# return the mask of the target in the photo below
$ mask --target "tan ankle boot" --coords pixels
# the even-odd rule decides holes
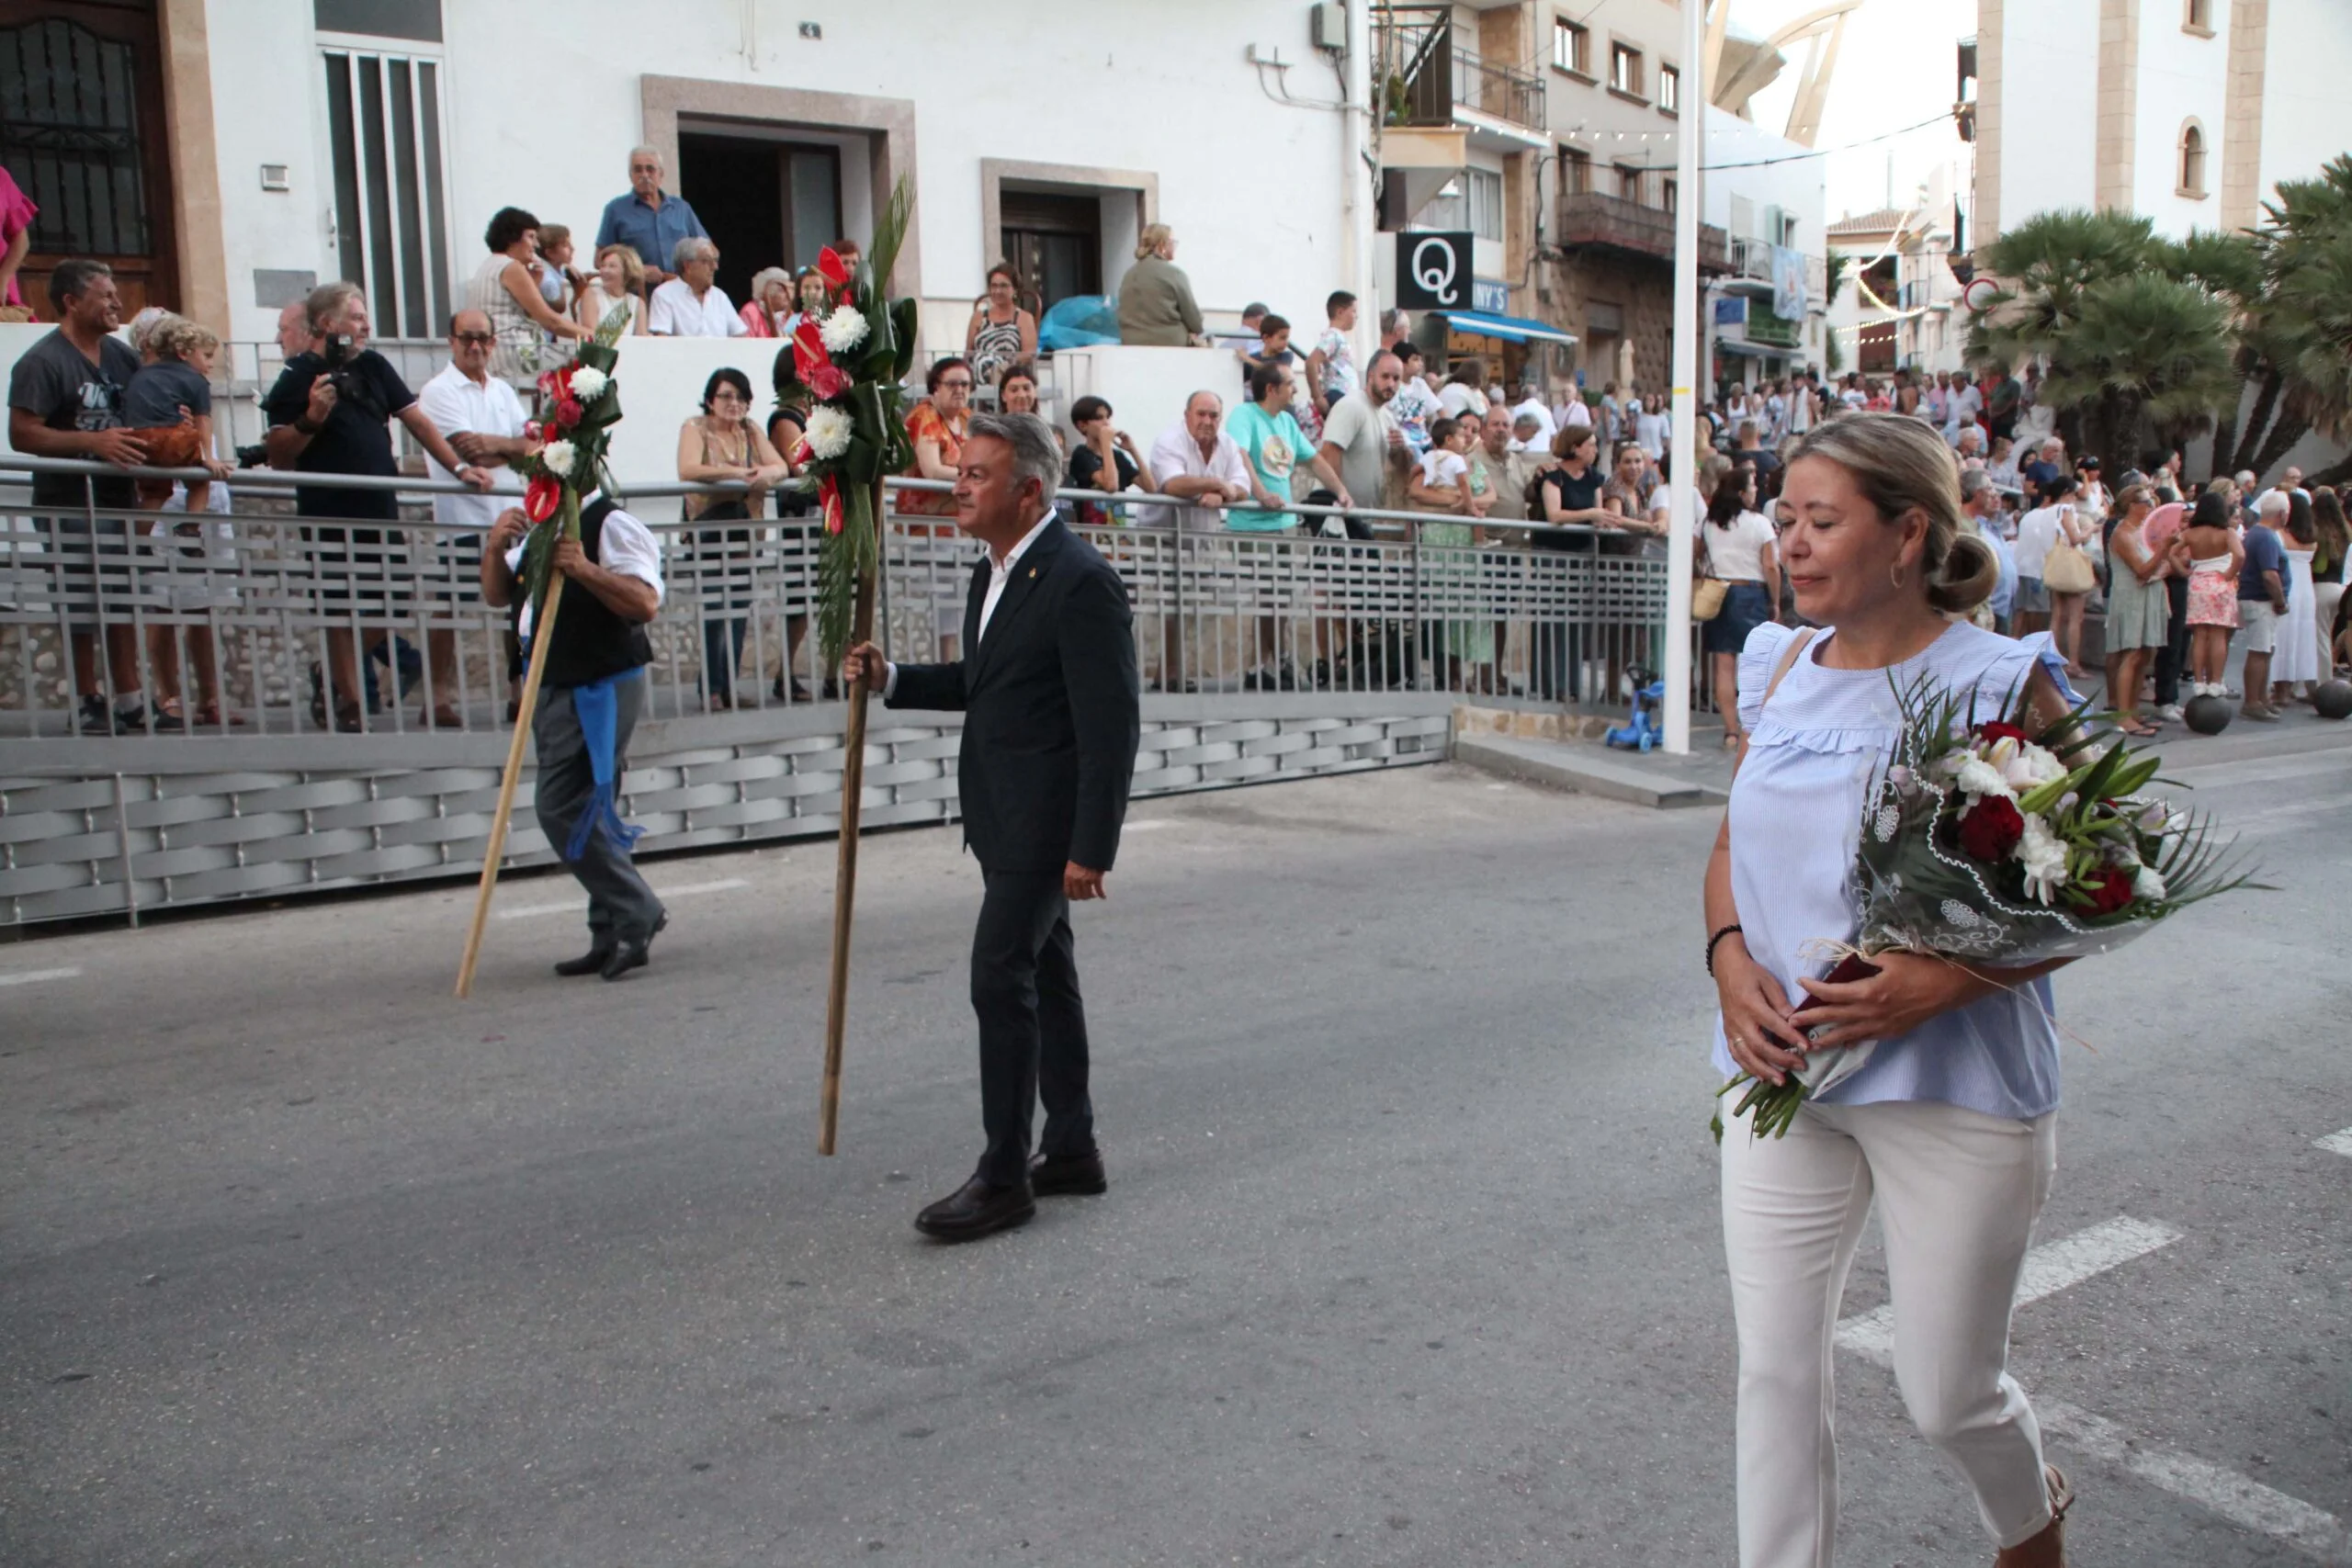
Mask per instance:
[[[2028,1540],[1997,1552],[1994,1568],[2065,1568],[2064,1519],[2075,1499],[2073,1491],[2064,1474],[2054,1466],[2045,1466],[2045,1476],[2052,1514],[2049,1526]]]

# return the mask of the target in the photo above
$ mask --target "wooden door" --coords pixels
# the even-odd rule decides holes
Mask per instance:
[[[53,318],[45,286],[49,271],[68,256],[88,256],[113,267],[127,318],[150,302],[177,308],[179,299],[168,129],[164,118],[157,16],[153,0],[0,0],[0,163],[40,210],[33,222],[30,252],[19,276],[20,289],[41,320]]]

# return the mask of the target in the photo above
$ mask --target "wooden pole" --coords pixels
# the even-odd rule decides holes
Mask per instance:
[[[545,603],[533,626],[532,649],[491,830],[476,904],[455,990],[458,998],[469,998],[481,948],[526,744],[531,730],[545,666],[566,579],[561,572],[550,570]]]
[[[842,769],[842,792],[824,1063],[820,1101],[820,1155],[829,1156],[835,1153],[844,1036],[868,696],[867,683],[860,680],[850,690]],[[871,640],[880,560],[885,493],[878,479],[874,485],[871,514],[876,533],[876,572],[861,574],[857,586],[850,645]]]

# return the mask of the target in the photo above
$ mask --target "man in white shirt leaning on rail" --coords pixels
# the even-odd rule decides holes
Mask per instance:
[[[452,315],[448,335],[450,364],[419,389],[417,403],[461,458],[482,469],[502,468],[525,455],[526,413],[513,385],[487,371],[497,339],[485,313],[469,308]],[[507,501],[472,491],[434,495],[433,513],[436,528],[434,579],[452,605],[481,603],[477,559],[484,539]],[[457,633],[448,627],[430,627],[427,634],[432,726],[462,728],[457,701]],[[427,456],[428,473],[435,480],[452,481],[456,476]]]
[[[1247,501],[1251,493],[1250,470],[1234,438],[1225,431],[1222,400],[1213,392],[1201,389],[1187,399],[1182,420],[1160,434],[1150,449],[1147,465],[1159,493],[1191,504],[1137,507],[1138,520],[1146,525],[1188,532],[1219,532],[1224,524],[1218,508]],[[1172,614],[1161,616],[1162,653],[1159,672],[1147,690],[1178,692],[1191,687],[1183,673],[1180,618]]]

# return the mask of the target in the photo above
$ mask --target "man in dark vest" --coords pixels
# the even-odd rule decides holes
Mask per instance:
[[[972,953],[972,998],[978,1022],[985,1150],[971,1179],[917,1216],[917,1228],[941,1240],[963,1241],[1023,1224],[1035,1214],[1035,1194],[1100,1194],[1107,1185],[1089,1093],[1089,1048],[1069,916],[1069,901],[1102,897],[1118,843],[1139,739],[1137,666],[1125,587],[1109,563],[1052,514],[1061,461],[1050,430],[1034,415],[978,415],[962,447],[955,492],[959,528],[988,547],[971,578],[957,663],[891,665],[870,642],[849,651],[844,673],[883,694],[891,707],[963,710],[958,783],[966,840],[983,870],[984,892]],[[1037,1157],[1031,1159],[1032,1117],[1041,1099],[1046,1113]]]
[[[616,799],[628,739],[644,704],[643,668],[652,658],[644,626],[655,615],[663,596],[659,547],[649,528],[598,492],[583,497],[579,540],[559,543],[552,565],[568,581],[555,621],[533,728],[537,754],[536,812],[549,842],[588,892],[592,945],[586,955],[555,964],[559,976],[598,974],[609,981],[648,963],[651,939],[667,921],[663,906],[634,868],[629,852],[639,831],[620,820]],[[514,628],[527,649],[534,615],[519,580],[528,521],[520,510],[509,509],[497,518],[479,561],[483,597],[492,606],[511,606]]]

